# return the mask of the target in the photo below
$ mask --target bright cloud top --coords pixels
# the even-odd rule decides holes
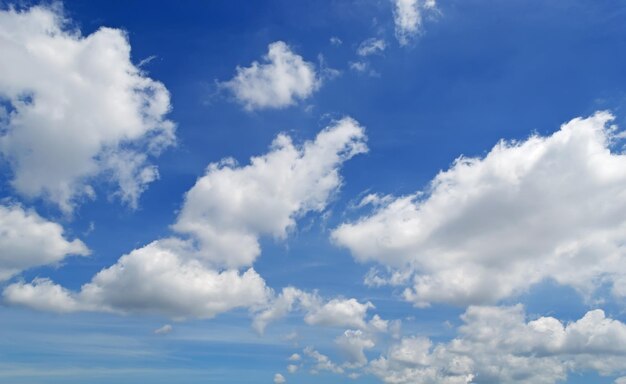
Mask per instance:
[[[132,207],[137,206],[137,200],[148,184],[158,178],[157,168],[148,163],[148,155],[156,155],[164,148],[174,143],[174,124],[164,118],[170,108],[169,93],[162,84],[145,76],[130,60],[130,45],[124,32],[117,29],[101,28],[85,38],[76,30],[70,30],[61,13],[50,8],[34,7],[22,12],[12,10],[0,11],[0,114],[0,151],[10,164],[13,171],[12,187],[27,198],[44,197],[55,203],[66,212],[71,212],[76,202],[85,197],[94,198],[94,191],[90,183],[100,174],[118,185],[116,196]]]
[[[325,209],[328,201],[341,185],[340,168],[345,161],[356,155],[367,151],[364,129],[353,119],[345,118],[334,123],[319,133],[314,141],[309,141],[300,146],[295,146],[287,135],[278,135],[267,154],[252,158],[249,165],[239,167],[231,158],[209,165],[205,175],[201,177],[186,195],[184,205],[173,228],[178,232],[188,234],[199,240],[201,249],[198,256],[217,266],[238,267],[250,265],[260,253],[259,236],[268,235],[281,239],[286,237],[288,231],[294,227],[297,218],[311,211],[320,212]]]
[[[316,72],[314,64],[306,61],[300,56],[292,51],[288,45],[280,40],[268,45],[268,52],[263,59],[264,63],[254,62],[248,67],[237,67],[235,77],[229,81],[221,83],[222,86],[232,92],[237,101],[244,105],[247,110],[274,108],[283,108],[294,104],[309,97],[320,86],[321,81]]]
[[[0,206],[0,281],[5,280],[27,269],[38,266],[55,264],[61,262],[67,255],[80,255],[84,256],[89,254],[89,250],[84,243],[77,239],[69,241],[62,235],[64,231],[61,225],[46,220],[33,211],[28,211],[18,206]]]
[[[375,283],[410,284],[404,293],[405,298],[422,307],[436,301],[462,305],[493,302],[524,291],[530,286],[545,279],[552,279],[560,284],[570,286],[589,296],[599,284],[610,283],[614,294],[619,297],[626,297],[626,268],[623,262],[626,234],[626,155],[611,152],[610,146],[618,137],[615,127],[608,124],[613,118],[609,113],[600,112],[591,117],[574,119],[549,137],[533,136],[521,142],[500,142],[483,158],[458,158],[450,169],[439,173],[431,183],[428,191],[402,197],[370,196],[364,200],[377,206],[373,213],[354,222],[341,225],[331,234],[335,242],[350,249],[356,259],[362,262],[375,261],[389,268],[391,276],[369,276],[368,280]]]
[[[421,31],[424,11],[436,11],[436,0],[394,0],[394,8],[393,12],[394,16],[395,30],[396,37],[401,45],[408,45]]]

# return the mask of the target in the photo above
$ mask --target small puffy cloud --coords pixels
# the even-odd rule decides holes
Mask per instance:
[[[306,347],[303,352],[306,356],[313,360],[314,364],[311,370],[312,373],[318,373],[322,371],[327,371],[338,374],[343,374],[344,372],[343,368],[334,363],[328,356],[322,354],[316,350],[310,347]]]
[[[90,251],[83,242],[77,239],[69,241],[63,235],[63,227],[56,223],[46,220],[33,211],[24,210],[21,206],[0,206],[0,281],[6,280],[24,270],[37,266],[57,264],[69,255],[88,255]]]
[[[425,337],[408,337],[391,346],[387,354],[371,362],[367,370],[386,382],[397,384],[418,382],[431,383],[469,383],[474,379],[488,383],[528,383],[552,384],[566,380],[568,372],[595,371],[602,375],[611,375],[626,372],[626,363],[623,357],[626,352],[626,324],[607,318],[602,310],[589,311],[579,320],[566,324],[554,317],[541,317],[535,320],[527,321],[522,305],[507,307],[469,307],[462,317],[464,324],[460,327],[458,336],[449,342],[435,344]]]
[[[78,310],[89,311],[104,311],[122,313],[154,313],[176,318],[196,317],[201,318],[211,318],[221,313],[240,307],[252,307],[264,304],[271,294],[264,281],[252,268],[242,273],[235,270],[218,271],[206,267],[196,259],[187,259],[183,250],[187,245],[176,239],[156,241],[121,257],[116,264],[99,272],[90,282],[82,286],[80,292],[71,292],[46,280],[36,280],[31,283],[20,282],[8,286],[4,292],[5,302],[41,309],[64,311]],[[49,303],[43,299],[49,296],[54,296],[56,301]]]
[[[287,371],[292,374],[296,372],[300,368],[297,365],[293,364],[289,364],[287,367]]]
[[[383,320],[379,315],[375,314],[369,322],[368,321],[369,328],[376,332],[387,332],[389,327],[389,321],[387,320]]]
[[[161,335],[168,334],[172,332],[173,331],[173,327],[169,324],[166,324],[154,330],[154,334]]]
[[[423,17],[423,12],[431,12],[436,10],[436,0],[393,0],[394,6],[393,11],[396,37],[401,45],[407,45],[421,32]]]
[[[315,293],[308,293],[292,287],[287,287],[269,302],[266,307],[257,313],[253,322],[253,327],[261,334],[269,323],[285,316],[289,313],[296,310],[305,313],[304,320],[307,324],[316,326],[343,327],[366,329],[368,325],[365,319],[368,310],[375,307],[370,302],[362,303],[353,298],[349,299],[337,298],[326,301]]]
[[[295,353],[291,355],[288,359],[290,361],[299,361],[301,360],[301,356],[297,353]]]
[[[368,310],[375,307],[369,302],[365,303],[361,303],[352,297],[351,299],[333,299],[320,306],[314,304],[307,309],[308,313],[305,317],[305,323],[312,325],[316,325],[342,327],[365,328],[366,324],[364,319]]]
[[[365,72],[368,68],[368,64],[364,62],[350,62],[350,68],[358,72]]]
[[[11,8],[0,13],[0,103],[8,105],[10,112],[0,119],[0,152],[12,169],[11,185],[20,194],[29,198],[44,198],[56,204],[67,213],[72,211],[78,201],[96,196],[90,182],[100,175],[118,186],[114,195],[132,207],[136,206],[139,197],[151,182],[158,178],[157,168],[149,164],[148,158],[159,154],[162,149],[175,143],[175,125],[165,118],[170,109],[170,96],[164,85],[147,77],[130,59],[130,46],[126,34],[120,29],[102,28],[87,36],[82,36],[78,30],[69,28],[69,23],[57,8],[33,7],[22,12]]]
[[[277,372],[274,376],[273,382],[276,384],[282,384],[287,382],[285,378],[282,374],[278,373]]]
[[[356,53],[360,56],[368,56],[381,53],[386,49],[386,44],[383,39],[375,38],[370,38],[363,41],[359,46]]]
[[[343,42],[339,37],[333,36],[330,39],[330,43],[333,45],[337,46],[342,45]]]
[[[285,287],[280,294],[273,298],[271,302],[261,311],[257,313],[253,321],[253,328],[259,333],[263,333],[268,324],[289,314],[303,297],[308,302],[311,295],[293,287]],[[289,359],[293,361],[298,361],[301,357],[297,354],[293,354]]]
[[[238,101],[248,110],[275,108],[283,108],[294,104],[311,96],[319,87],[321,83],[313,63],[305,61],[302,57],[292,51],[288,45],[280,40],[268,45],[268,52],[263,59],[263,63],[254,62],[248,67],[237,67],[235,77],[230,80],[219,84],[224,88],[230,91]]]
[[[461,305],[492,303],[522,292],[542,280],[549,279],[574,288],[586,295],[592,294],[599,284],[609,284],[615,297],[626,297],[626,265],[620,261],[626,254],[623,246],[626,238],[626,155],[612,152],[611,147],[618,138],[617,128],[608,123],[614,118],[608,112],[599,112],[588,118],[577,118],[565,124],[556,132],[547,137],[533,136],[524,141],[500,142],[483,158],[459,157],[449,169],[438,174],[427,189],[408,196],[367,199],[374,207],[373,212],[354,222],[341,225],[331,234],[335,243],[349,248],[356,259],[363,262],[374,261],[384,265],[391,274],[389,278],[369,276],[368,281],[378,284],[406,285],[405,298],[421,307],[433,302],[443,302]]]
[[[433,343],[428,339],[423,337],[409,337],[401,340],[399,343],[392,346],[389,351],[389,356],[392,360],[409,365],[422,366],[426,366],[430,364],[430,351]]]
[[[380,74],[372,68],[369,62],[365,61],[357,61],[355,62],[349,62],[349,67],[351,70],[356,72],[360,74],[366,75],[372,77],[380,77]]]
[[[371,336],[366,334],[360,330],[347,330],[334,341],[345,357],[348,365],[353,368],[356,367],[364,366],[368,361],[363,350],[374,348],[375,343]]]
[[[209,165],[206,172],[186,194],[184,205],[173,228],[178,232],[191,235],[199,240],[201,250],[197,256],[218,266],[237,267],[251,265],[260,253],[258,240],[261,235],[268,235],[281,239],[295,226],[296,219],[311,211],[320,212],[324,210],[329,200],[341,185],[340,168],[345,161],[356,155],[367,151],[364,129],[352,118],[343,118],[320,132],[315,139],[297,147],[288,136],[281,134],[275,139],[268,154],[251,158],[249,165],[239,166],[231,159]]]

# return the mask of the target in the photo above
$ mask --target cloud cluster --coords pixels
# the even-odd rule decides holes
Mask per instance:
[[[407,45],[421,32],[423,17],[423,12],[431,12],[436,10],[436,0],[394,0],[394,7],[393,11],[396,37],[402,46]]]
[[[120,313],[155,313],[174,318],[208,318],[236,308],[273,312],[262,316],[270,319],[283,312],[281,305],[290,307],[294,301],[284,296],[274,301],[276,309],[267,309],[274,293],[254,269],[249,268],[260,251],[257,239],[264,234],[284,238],[300,216],[310,211],[322,211],[335,191],[341,186],[340,168],[344,161],[366,150],[364,129],[350,118],[344,118],[321,131],[315,139],[296,146],[287,135],[279,135],[266,155],[252,158],[249,165],[241,167],[228,160],[212,164],[187,194],[179,216],[173,228],[183,236],[160,239],[122,256],[114,265],[99,272],[77,292],[72,292],[46,279],[37,279],[30,283],[17,282],[6,287],[3,294],[6,303],[60,312],[83,311],[104,311]],[[359,304],[355,299],[323,301],[316,295],[294,290],[292,295],[300,297],[309,309],[306,320],[310,324],[332,325],[337,324],[361,325],[363,316],[371,304]],[[58,250],[59,254],[83,252],[82,243],[75,241]],[[61,228],[48,225],[50,234],[60,237]]]
[[[186,194],[184,205],[173,228],[177,232],[193,236],[200,244],[199,257],[216,266],[238,267],[251,265],[260,252],[258,236],[267,235],[282,239],[295,224],[295,220],[310,211],[320,212],[325,208],[328,201],[341,185],[339,170],[342,164],[354,156],[367,151],[364,129],[352,118],[343,118],[320,132],[315,139],[299,147],[294,145],[288,136],[281,134],[274,141],[268,154],[252,158],[249,165],[239,167],[231,158],[209,165],[206,172]]]
[[[242,104],[248,110],[275,108],[283,108],[294,104],[299,100],[303,100],[309,97],[319,88],[321,81],[316,71],[313,63],[305,61],[302,57],[292,51],[288,45],[280,40],[268,45],[268,52],[264,57],[264,63],[254,62],[248,67],[237,67],[236,74],[231,80],[220,83],[222,87],[232,92],[237,101]]]
[[[386,355],[370,362],[369,371],[387,383],[399,384],[420,382],[425,383],[527,383],[552,384],[566,379],[568,372],[593,370],[604,376],[626,372],[626,324],[607,318],[602,310],[589,311],[579,320],[566,324],[553,317],[542,317],[528,322],[522,305],[507,307],[469,307],[462,317],[464,323],[459,329],[459,336],[447,343],[434,344],[431,340],[421,337],[406,337],[391,347]]]
[[[89,254],[89,250],[85,244],[77,239],[69,241],[63,235],[63,227],[56,223],[46,220],[33,211],[28,211],[17,205],[9,206],[0,205],[0,281],[6,280],[22,271],[36,266],[57,264],[69,255],[80,255],[85,256]]]
[[[155,166],[149,164],[148,159],[175,142],[175,125],[165,118],[170,109],[169,93],[163,84],[149,78],[130,61],[130,47],[126,34],[119,29],[101,28],[88,36],[82,36],[78,30],[71,29],[60,10],[55,8],[33,7],[22,12],[11,9],[0,11],[0,133],[0,152],[10,165],[12,172],[11,184],[18,193],[28,198],[44,198],[56,204],[68,214],[81,199],[96,197],[92,185],[97,175],[117,185],[115,196],[132,207],[136,206],[139,197],[149,184],[159,177]]]
[[[626,266],[621,261],[625,255],[623,245],[626,241],[626,155],[612,152],[611,147],[620,137],[615,126],[608,124],[613,118],[608,112],[599,112],[588,118],[577,118],[565,124],[555,133],[546,137],[534,136],[519,142],[500,142],[483,158],[458,158],[449,170],[439,172],[427,189],[408,196],[369,196],[363,201],[376,207],[373,212],[354,222],[341,225],[331,235],[336,243],[349,249],[359,262],[375,261],[389,268],[390,276],[368,275],[368,281],[378,284],[387,282],[397,285],[407,285],[404,297],[419,306],[442,302],[460,305],[492,303],[523,291],[546,278],[573,287],[588,296],[602,284],[609,284],[614,295],[626,297]]]

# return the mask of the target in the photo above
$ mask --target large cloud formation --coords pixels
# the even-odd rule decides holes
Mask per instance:
[[[163,84],[149,78],[131,62],[129,42],[124,32],[118,29],[102,28],[88,36],[81,36],[79,31],[71,28],[59,8],[33,7],[22,12],[11,9],[0,11],[0,133],[0,152],[10,164],[13,173],[11,183],[17,192],[28,198],[42,197],[48,199],[69,213],[81,199],[94,197],[93,180],[99,175],[119,186],[114,195],[132,207],[136,206],[139,197],[149,183],[159,177],[156,167],[148,163],[148,157],[173,144],[175,125],[164,117],[170,109],[169,93]]]
[[[469,307],[462,317],[464,323],[459,329],[459,335],[448,343],[435,343],[425,337],[406,337],[390,347],[387,354],[371,361],[367,369],[385,382],[394,384],[423,383],[447,383],[451,384],[476,382],[485,383],[527,383],[552,384],[566,379],[569,372],[595,371],[602,375],[614,375],[626,372],[626,324],[606,317],[602,310],[591,310],[577,321],[566,324],[553,317],[542,317],[528,322],[522,305],[507,307]]]
[[[268,52],[264,57],[264,63],[254,62],[248,67],[237,67],[236,74],[231,80],[221,83],[221,86],[230,91],[236,99],[240,103],[248,110],[275,108],[283,108],[294,104],[299,100],[304,100],[320,87],[321,80],[316,72],[314,64],[306,61],[300,56],[292,51],[288,45],[280,40],[268,45]]]
[[[209,166],[205,175],[201,177],[187,194],[174,228],[181,236],[157,240],[122,256],[114,265],[99,272],[76,293],[41,277],[30,283],[18,282],[7,286],[3,293],[6,303],[60,312],[83,311],[104,311],[120,313],[156,313],[175,318],[197,317],[206,319],[238,307],[265,312],[274,302],[273,293],[259,274],[250,267],[261,251],[257,240],[263,235],[284,238],[300,216],[310,211],[323,211],[342,181],[339,171],[342,164],[355,155],[366,151],[364,129],[354,120],[345,117],[321,131],[315,139],[297,147],[287,135],[279,135],[267,154],[252,158],[249,165],[239,167],[230,159]],[[323,301],[318,296],[297,291],[309,298],[307,322],[311,324],[331,325],[348,321],[358,325],[371,304],[360,304],[355,299]]]
[[[610,123],[614,116],[606,112],[599,112],[589,118],[575,118],[548,137],[533,136],[523,141],[501,141],[483,158],[458,158],[449,170],[440,172],[427,189],[408,196],[369,196],[365,200],[377,206],[372,213],[354,222],[341,225],[331,235],[337,244],[347,247],[359,262],[375,261],[388,268],[391,276],[369,276],[369,282],[408,285],[404,297],[420,307],[436,301],[461,305],[491,303],[522,292],[534,284],[549,279],[574,288],[589,296],[601,285],[608,284],[615,296],[626,297],[626,264],[622,263],[625,255],[626,227],[626,155],[610,151],[622,135]]]

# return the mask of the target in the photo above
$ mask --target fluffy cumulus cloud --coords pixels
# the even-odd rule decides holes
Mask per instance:
[[[462,317],[464,323],[459,329],[459,335],[449,342],[436,344],[424,337],[406,337],[390,348],[386,355],[370,362],[368,370],[385,382],[397,384],[418,382],[425,383],[527,383],[552,384],[567,379],[568,372],[595,371],[602,375],[622,374],[626,369],[626,343],[626,324],[607,318],[602,310],[589,311],[579,320],[566,324],[554,317],[542,317],[528,322],[521,304],[510,307],[470,307]]]
[[[424,12],[432,12],[436,10],[436,0],[393,0],[394,6],[393,11],[396,37],[401,45],[408,45],[421,31]]]
[[[324,301],[316,295],[289,288],[276,298],[258,273],[250,267],[260,251],[258,237],[266,234],[282,239],[295,224],[297,218],[309,211],[322,211],[332,195],[341,185],[340,168],[343,162],[355,155],[366,151],[364,130],[353,119],[345,118],[333,124],[318,134],[315,139],[296,147],[285,134],[278,137],[267,154],[253,158],[248,166],[240,167],[229,161],[213,164],[186,195],[182,210],[173,228],[183,236],[160,239],[124,255],[113,265],[99,272],[77,292],[71,291],[46,279],[35,279],[32,283],[18,282],[5,287],[4,298],[7,303],[60,312],[79,311],[103,311],[119,313],[157,313],[173,318],[209,318],[237,307],[260,312],[257,328],[262,331],[265,323],[286,314],[297,300],[299,306],[306,308],[306,322],[315,325],[365,326],[364,316],[371,303],[362,304],[353,299]],[[53,245],[60,242],[61,246],[47,247],[57,258],[69,253],[86,252],[86,247],[76,240],[70,244],[61,237],[62,229],[56,225],[41,223],[45,230],[38,233]],[[39,218],[18,213],[18,220],[41,222]]]
[[[33,211],[24,210],[21,206],[0,206],[0,281],[6,280],[22,271],[36,266],[56,264],[60,262],[68,255],[88,255],[89,251],[85,244],[77,239],[69,241],[63,235],[63,227],[56,223],[46,220]]]
[[[255,317],[253,325],[258,332],[262,333],[267,325],[271,322],[281,318],[293,311],[305,312],[304,320],[307,324],[316,326],[339,327],[347,327],[361,329],[378,329],[384,321],[378,316],[374,316],[369,324],[365,320],[368,310],[374,308],[371,302],[361,303],[355,299],[334,298],[326,301],[316,293],[308,293],[293,287],[288,287],[283,289],[281,293],[272,299]]]
[[[388,268],[388,276],[368,274],[368,281],[375,284],[407,285],[404,296],[420,307],[436,301],[462,305],[492,303],[523,291],[546,278],[574,288],[588,296],[601,285],[609,285],[616,296],[626,297],[626,267],[624,263],[626,234],[626,155],[610,150],[622,136],[610,122],[613,118],[608,112],[599,112],[590,117],[573,119],[548,137],[534,136],[522,141],[500,142],[483,158],[458,158],[448,170],[440,172],[427,189],[405,197],[370,196],[363,201],[377,206],[372,213],[354,222],[341,225],[331,234],[336,243],[349,248],[357,260],[378,262]]]
[[[263,59],[263,63],[254,62],[248,67],[237,67],[235,77],[226,82],[220,83],[222,87],[230,91],[239,103],[243,104],[247,110],[274,108],[283,108],[294,104],[309,97],[317,90],[321,83],[313,63],[305,61],[302,57],[292,51],[288,45],[280,40],[269,45],[268,52]]]
[[[375,346],[375,342],[371,336],[360,330],[346,330],[343,334],[336,339],[335,342],[346,359],[348,365],[355,367],[364,366],[368,361],[364,351],[372,348]]]
[[[282,374],[278,373],[277,372],[274,376],[273,382],[276,384],[283,384],[287,382],[285,378]]]
[[[116,264],[99,272],[90,282],[82,286],[80,292],[74,293],[52,283],[48,280],[36,280],[31,283],[18,282],[8,286],[4,292],[5,301],[11,304],[20,304],[43,310],[70,311],[77,310],[125,313],[154,313],[176,318],[192,317],[210,318],[220,313],[240,307],[248,308],[265,303],[271,293],[263,280],[252,268],[242,273],[235,270],[218,271],[203,266],[198,260],[185,258],[187,244],[175,239],[167,239],[154,242],[121,257]],[[56,299],[52,303],[45,298],[53,295]]]
[[[149,156],[156,155],[164,148],[175,143],[174,124],[164,117],[170,109],[170,96],[164,85],[149,78],[131,62],[129,42],[124,32],[118,29],[102,28],[88,36],[82,36],[78,30],[70,28],[69,23],[57,8],[34,7],[24,11],[9,9],[0,12],[0,117],[0,152],[12,168],[12,186],[18,193],[29,198],[43,197],[50,200],[66,212],[71,212],[76,203],[84,198],[93,198],[95,192],[91,185],[98,175],[118,186],[114,194],[133,208],[148,184],[158,177],[157,169],[148,162]]]
[[[239,166],[231,159],[210,165],[206,172],[186,194],[183,208],[173,228],[178,232],[191,235],[199,241],[201,250],[198,256],[215,265],[231,267],[249,266],[260,253],[259,236],[267,235],[283,239],[293,227],[297,218],[311,211],[322,212],[335,191],[341,186],[340,168],[343,163],[355,155],[367,151],[364,129],[353,119],[345,118],[334,123],[319,133],[315,139],[297,147],[287,135],[280,135],[275,139],[269,152],[265,155],[252,158],[249,165]]]

